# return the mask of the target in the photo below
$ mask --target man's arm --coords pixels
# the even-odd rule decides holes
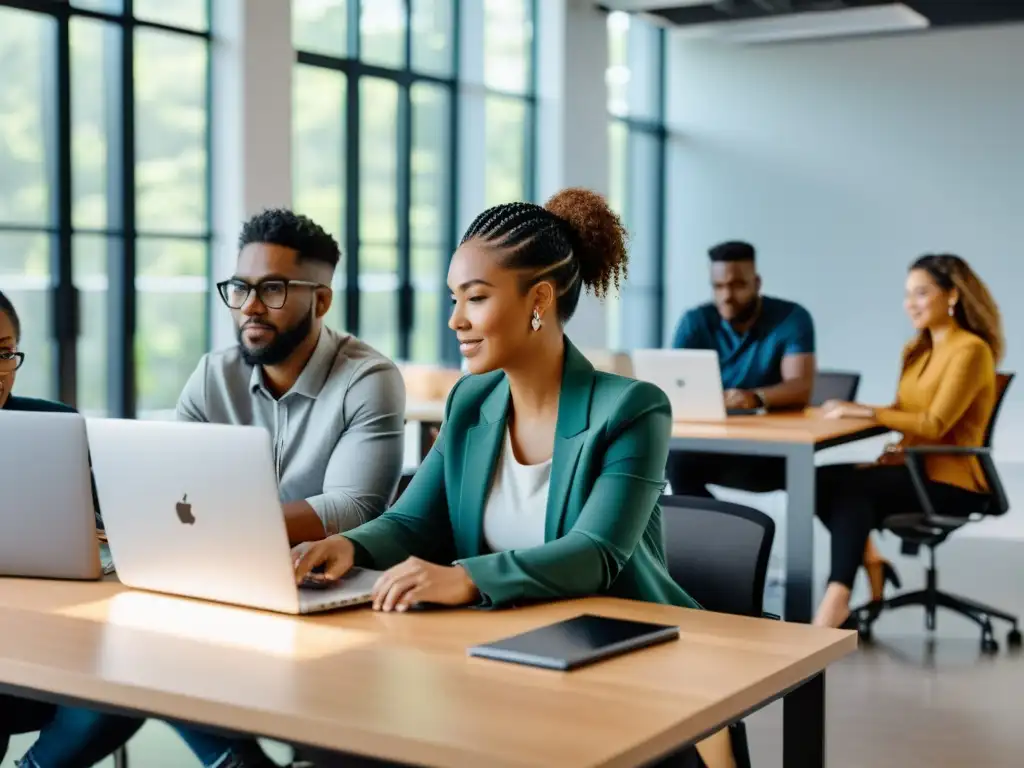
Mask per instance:
[[[373,362],[356,375],[346,395],[346,408],[351,414],[329,460],[325,474],[323,492],[316,496],[286,504],[284,508],[289,537],[294,544],[321,538],[354,528],[380,515],[387,507],[401,474],[404,454],[405,386],[401,374],[393,365]]]
[[[810,314],[802,307],[797,306],[780,330],[786,337],[783,357],[781,363],[781,383],[771,387],[766,387],[758,392],[764,401],[764,406],[768,408],[804,408],[810,403],[816,370],[814,325]]]
[[[816,368],[815,354],[794,354],[784,356],[781,363],[782,383],[759,390],[766,408],[774,409],[785,408],[803,408],[809,404],[812,392]]]
[[[672,349],[690,349],[699,348],[702,346],[699,342],[694,310],[689,310],[681,318],[673,334]]]

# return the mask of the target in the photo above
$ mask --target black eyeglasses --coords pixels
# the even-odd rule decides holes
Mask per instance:
[[[12,373],[22,366],[24,360],[24,353],[20,352],[4,351],[0,351],[0,374],[7,374]]]
[[[216,286],[219,294],[225,304],[232,309],[239,309],[244,306],[254,290],[261,304],[270,309],[281,309],[287,300],[290,285],[317,289],[330,287],[320,283],[300,280],[270,279],[253,284],[237,278],[221,281]]]

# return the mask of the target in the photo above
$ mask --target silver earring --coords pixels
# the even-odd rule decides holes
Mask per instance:
[[[955,308],[956,304],[951,302],[948,306],[948,313],[949,317],[954,317],[955,313]]]
[[[539,311],[535,308],[533,311],[531,321],[531,327],[534,332],[539,331],[543,324],[540,317]]]

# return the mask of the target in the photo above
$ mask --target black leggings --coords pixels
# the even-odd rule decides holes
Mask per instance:
[[[838,464],[822,466],[817,471],[817,490],[816,513],[831,533],[831,572],[829,580],[852,588],[871,530],[879,527],[884,519],[896,514],[914,513],[922,511],[908,468],[901,465],[872,465]],[[943,515],[968,515],[983,508],[988,497],[949,484],[927,481],[929,496]]]

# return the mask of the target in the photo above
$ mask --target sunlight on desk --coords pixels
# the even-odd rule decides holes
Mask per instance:
[[[68,607],[58,612],[66,616],[94,621],[103,621],[110,625],[160,634],[220,646],[297,659],[318,658],[365,645],[374,640],[373,633],[320,625],[295,617],[268,613],[237,607],[139,592],[125,592],[104,600]]]

